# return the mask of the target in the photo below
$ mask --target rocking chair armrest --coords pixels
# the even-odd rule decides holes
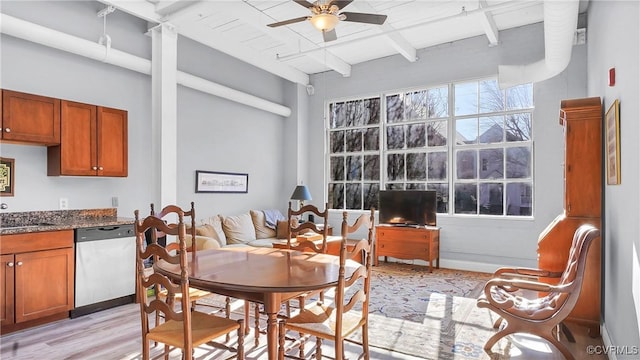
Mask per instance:
[[[508,268],[504,267],[497,270],[494,275],[514,277],[513,276],[537,277],[541,277],[558,278],[562,276],[562,272],[554,272],[546,270],[533,268],[526,268],[522,267],[512,268]]]
[[[571,292],[574,288],[573,284],[558,286],[540,282],[527,280],[513,279],[493,278],[487,282],[484,288],[485,299],[494,306],[500,308],[504,309],[512,307],[514,303],[513,297],[501,301],[493,297],[491,293],[492,288],[498,288],[507,292],[514,292],[518,290],[529,290],[541,292]]]
[[[485,286],[485,293],[489,299],[490,297],[492,287],[498,287],[504,289],[508,289],[507,291],[511,292],[515,290],[529,290],[541,292],[570,292],[573,288],[572,284],[558,286],[536,281],[516,279],[509,279],[496,278],[489,280]]]

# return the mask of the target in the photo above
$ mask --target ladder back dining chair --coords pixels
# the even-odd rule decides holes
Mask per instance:
[[[176,223],[167,223],[153,214],[141,220],[137,209],[135,213],[136,261],[140,299],[142,335],[143,359],[150,359],[150,342],[165,344],[163,353],[166,360],[169,356],[169,352],[176,348],[182,349],[184,359],[192,359],[195,348],[231,332],[237,332],[237,344],[235,358],[244,359],[244,320],[240,319],[236,321],[191,309],[191,301],[189,296],[188,261],[188,254],[185,236],[184,212],[176,206],[165,207],[167,214],[174,214],[178,219]],[[162,261],[179,266],[181,275],[179,283],[172,282],[169,278],[158,273],[146,274],[144,262],[152,256],[154,263]],[[146,244],[145,234],[149,229],[154,234],[161,233],[177,237],[178,251],[171,251],[157,241],[157,236],[152,237],[151,242]],[[151,326],[148,316],[161,312],[164,322]],[[165,299],[149,295],[149,288],[157,291],[162,288],[167,291]],[[180,308],[176,307],[173,301],[180,298]]]
[[[334,341],[335,360],[344,360],[344,340],[358,329],[362,329],[362,346],[364,359],[369,360],[368,327],[368,309],[370,293],[371,268],[373,260],[373,244],[372,231],[369,231],[367,238],[356,241],[348,251],[347,233],[350,227],[347,222],[346,212],[343,216],[341,236],[340,264],[338,282],[335,288],[335,295],[334,304],[330,305],[319,301],[302,309],[298,314],[288,319],[281,320],[279,324],[279,345],[278,356],[279,360],[292,356],[286,354],[291,348],[300,347],[298,358],[304,358],[304,344],[307,337],[312,336],[316,337],[315,359],[322,359],[322,339]],[[345,268],[348,260],[360,255],[364,256],[364,263],[360,265],[350,278],[345,278]],[[300,334],[300,338],[296,340],[290,345],[285,348],[286,334],[288,330],[295,331]],[[356,289],[351,296],[347,296],[347,289]],[[356,303],[361,305],[361,310],[355,310]],[[373,222],[367,226],[372,230]]]

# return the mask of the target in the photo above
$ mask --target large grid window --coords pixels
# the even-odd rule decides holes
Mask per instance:
[[[368,209],[372,207],[377,207],[377,199],[380,181],[380,122],[380,97],[341,102],[330,103],[329,144],[329,182],[328,186],[329,206],[334,209]]]
[[[386,121],[383,127],[386,135],[384,144],[386,167],[384,174],[384,188],[397,190],[412,189],[428,189],[437,191],[437,207],[439,212],[444,213],[448,212],[448,144],[449,88],[445,86],[416,91],[385,95],[386,113]]]
[[[454,84],[454,124],[455,134],[454,157],[455,171],[453,175],[454,185],[454,214],[506,215],[525,216],[532,215],[531,195],[533,186],[532,177],[532,153],[531,131],[533,102],[531,85],[524,85],[500,91],[496,79]]]
[[[428,189],[437,191],[437,209],[439,213],[521,216],[532,216],[532,136],[533,86],[529,84],[501,90],[494,78],[386,94],[375,97],[332,102],[328,103],[329,115],[328,191],[330,207],[334,209],[367,209],[377,205],[379,189]]]

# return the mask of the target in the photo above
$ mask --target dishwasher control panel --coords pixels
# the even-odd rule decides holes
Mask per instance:
[[[136,236],[134,234],[134,228],[133,224],[126,224],[122,225],[116,225],[100,226],[84,228],[79,228],[75,230],[75,242],[83,242],[107,239],[111,239]]]

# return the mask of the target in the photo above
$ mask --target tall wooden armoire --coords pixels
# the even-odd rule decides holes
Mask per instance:
[[[600,97],[561,101],[560,123],[563,127],[565,144],[564,165],[564,210],[540,235],[538,241],[538,268],[553,271],[563,271],[566,266],[574,233],[581,224],[589,223],[601,229],[602,161],[602,107]],[[588,326],[590,335],[596,337],[600,335],[601,273],[601,239],[596,239],[589,249],[586,268],[579,300],[567,320]],[[553,283],[556,279],[541,279]]]

